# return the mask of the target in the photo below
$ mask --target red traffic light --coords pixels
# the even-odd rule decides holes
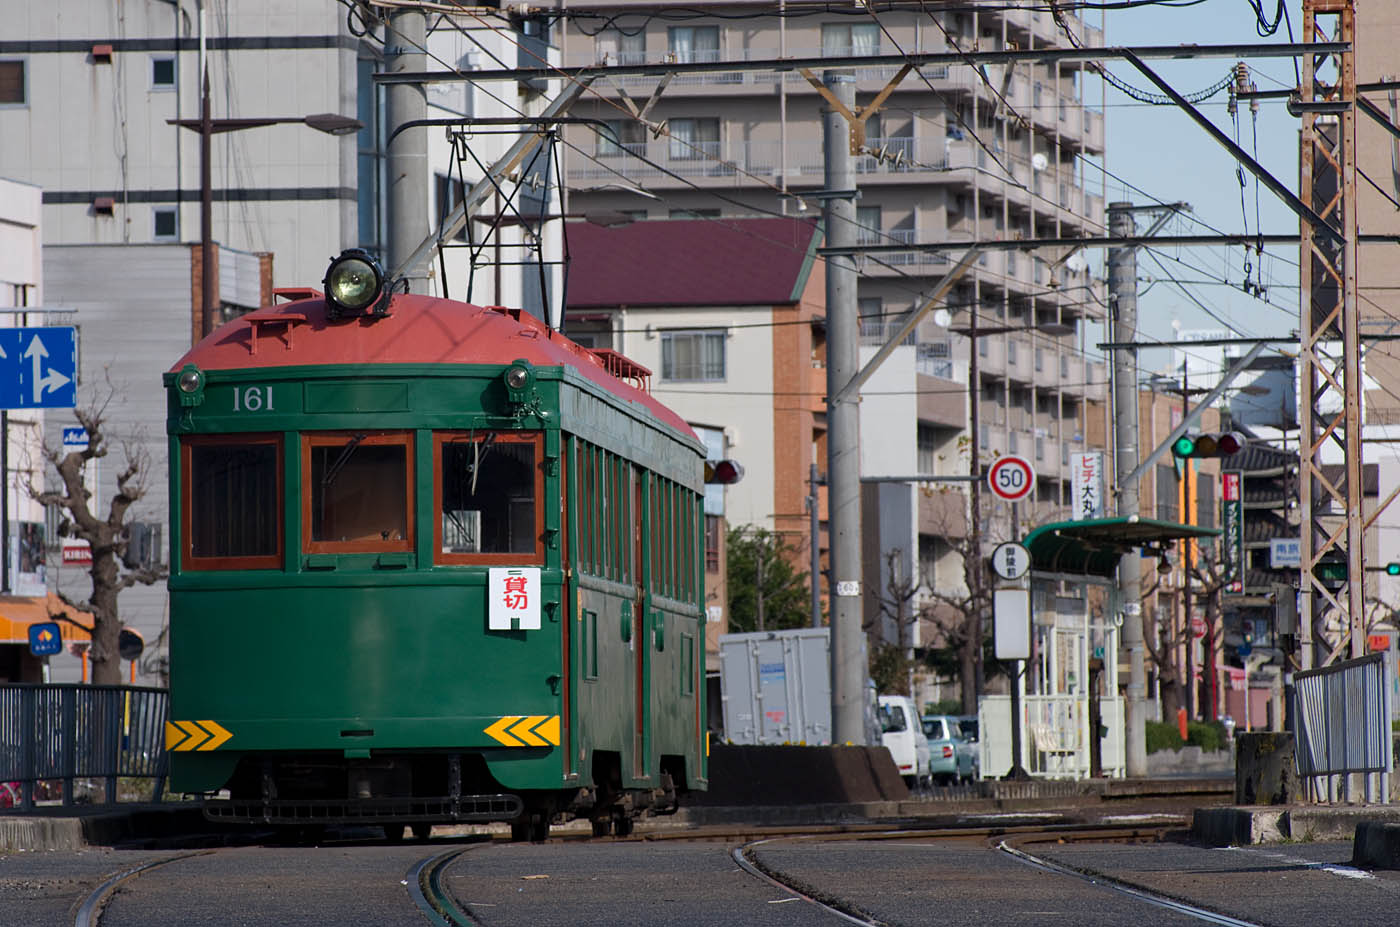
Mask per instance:
[[[716,461],[706,461],[704,469],[704,483],[709,484],[731,484],[736,483],[742,479],[744,474],[744,468],[737,461],[725,459]]]

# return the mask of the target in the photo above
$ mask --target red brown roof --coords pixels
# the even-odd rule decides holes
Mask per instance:
[[[200,341],[170,368],[172,373],[191,363],[204,370],[263,369],[291,366],[362,364],[507,364],[520,357],[537,366],[570,366],[617,397],[650,410],[660,420],[687,435],[694,434],[682,418],[647,393],[611,375],[600,358],[526,313],[497,307],[482,307],[424,295],[395,294],[386,317],[373,319],[358,317],[334,322],[327,319],[324,299],[319,295],[261,309],[228,322]]]
[[[796,302],[807,281],[820,237],[816,220],[789,218],[729,218],[682,220],[650,220],[606,228],[586,222],[571,222],[566,229],[570,258],[567,299],[569,309],[627,306],[690,306],[777,305]]]

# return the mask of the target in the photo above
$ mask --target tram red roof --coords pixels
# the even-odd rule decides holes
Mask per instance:
[[[570,366],[620,399],[646,407],[660,420],[686,434],[694,435],[683,419],[647,393],[609,374],[602,359],[557,332],[550,332],[543,323],[526,313],[497,307],[482,307],[430,296],[403,294],[393,296],[387,317],[371,320],[361,317],[332,322],[327,319],[324,299],[319,295],[261,309],[228,322],[200,341],[170,368],[173,373],[189,363],[205,370],[255,369],[294,366],[361,364],[504,364],[521,357],[537,367]]]

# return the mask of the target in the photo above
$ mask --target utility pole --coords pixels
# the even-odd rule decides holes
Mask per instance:
[[[1119,518],[1140,515],[1138,483],[1127,478],[1137,469],[1139,434],[1138,368],[1137,348],[1129,345],[1137,340],[1136,248],[1111,248],[1108,253],[1109,297],[1115,347],[1113,353],[1113,412],[1115,423],[1115,461],[1117,512]],[[1146,682],[1139,554],[1131,549],[1119,560],[1117,594],[1123,612],[1122,645],[1128,652],[1130,672],[1126,703],[1126,775],[1131,778],[1146,776],[1145,717]],[[1131,203],[1108,204],[1110,235],[1130,235],[1136,230]]]
[[[1364,600],[1364,530],[1368,522],[1363,506],[1360,316],[1357,300],[1358,206],[1356,148],[1356,77],[1354,52],[1355,20],[1353,0],[1303,0],[1303,39],[1314,44],[1330,32],[1347,50],[1304,56],[1298,108],[1301,112],[1300,198],[1326,221],[1333,234],[1321,234],[1311,223],[1303,222],[1300,262],[1301,313],[1300,324],[1300,537],[1301,557],[1299,639],[1301,669],[1311,669],[1318,657],[1322,666],[1343,655],[1358,657],[1365,653]],[[1316,577],[1316,565],[1328,555],[1344,556],[1348,566],[1346,587],[1335,593]],[[1337,643],[1314,639],[1328,612],[1338,615],[1344,628]],[[1339,443],[1343,449],[1344,479],[1325,473],[1324,451]],[[1318,517],[1336,509],[1346,513],[1345,531],[1335,532]],[[1395,494],[1376,506],[1369,519],[1376,519]]]
[[[388,144],[387,159],[388,197],[387,266],[400,269],[429,233],[427,136],[425,128],[415,128],[401,133]],[[390,15],[384,69],[389,72],[419,72],[426,66],[426,14],[420,9],[399,7]],[[390,83],[386,90],[386,118],[390,131],[411,121],[426,119],[426,86],[416,83]],[[412,292],[426,292],[427,263],[419,262],[402,270]]]
[[[855,260],[850,256],[828,257],[826,266],[828,431],[827,435],[829,534],[831,581],[833,742],[865,744],[864,693],[868,673],[866,640],[862,628],[862,581],[858,397],[841,398],[839,393],[860,370]],[[825,185],[823,215],[827,244],[841,248],[855,244],[855,182],[852,129],[845,114],[855,110],[855,77],[850,71],[825,71],[822,83],[841,106],[829,105],[823,108]]]

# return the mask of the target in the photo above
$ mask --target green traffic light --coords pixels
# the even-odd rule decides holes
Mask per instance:
[[[1400,563],[1393,562],[1387,564],[1385,568],[1386,574],[1390,576],[1400,576]]]
[[[1187,435],[1183,435],[1176,440],[1172,446],[1172,451],[1175,456],[1183,458],[1189,458],[1195,453],[1195,439],[1191,436]]]

